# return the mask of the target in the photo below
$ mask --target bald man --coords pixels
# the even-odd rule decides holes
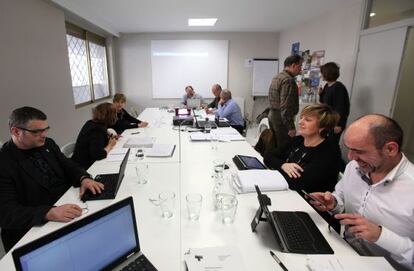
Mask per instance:
[[[345,132],[344,137],[345,144],[349,151],[347,157],[351,160],[347,166],[343,177],[336,186],[334,192],[316,193],[311,194],[322,202],[310,201],[319,211],[331,211],[345,228],[345,238],[358,253],[362,255],[384,256],[397,270],[413,270],[414,248],[414,166],[401,151],[403,132],[397,122],[383,115],[371,114],[362,117],[351,124]]]

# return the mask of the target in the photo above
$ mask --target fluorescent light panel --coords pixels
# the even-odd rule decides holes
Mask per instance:
[[[188,21],[188,25],[191,26],[214,26],[217,20],[217,18],[205,18],[199,19],[189,18]]]

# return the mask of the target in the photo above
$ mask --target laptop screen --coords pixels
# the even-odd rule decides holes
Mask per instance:
[[[197,98],[193,98],[195,99],[187,99],[187,107],[190,108],[198,108],[200,106],[201,100]]]
[[[13,254],[17,270],[99,270],[109,265],[114,262],[119,262],[132,252],[140,250],[135,221],[132,198],[129,198],[107,208],[52,233],[22,247],[15,250]],[[114,209],[114,205],[119,206]],[[128,201],[127,205],[124,204]]]

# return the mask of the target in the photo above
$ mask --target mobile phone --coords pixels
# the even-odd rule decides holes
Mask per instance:
[[[143,158],[144,156],[143,150],[142,149],[138,149],[136,155],[136,157]]]
[[[313,200],[323,205],[324,207],[325,205],[325,203],[313,196],[308,193],[304,190],[302,188],[301,192],[305,195],[305,197]]]

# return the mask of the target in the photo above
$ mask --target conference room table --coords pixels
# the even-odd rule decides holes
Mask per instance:
[[[132,196],[134,201],[140,246],[142,251],[158,270],[177,271],[185,270],[184,255],[190,248],[198,248],[228,246],[235,247],[241,255],[241,261],[246,270],[283,270],[268,253],[271,249],[290,270],[309,270],[307,264],[312,255],[294,254],[280,252],[269,225],[263,222],[259,224],[255,232],[251,231],[250,224],[259,206],[256,193],[236,194],[238,202],[237,211],[234,222],[230,224],[223,224],[218,211],[214,209],[213,190],[215,183],[213,176],[213,160],[222,159],[231,167],[224,172],[222,192],[235,193],[231,185],[232,176],[238,171],[231,159],[237,154],[255,156],[261,160],[260,155],[245,141],[217,142],[217,149],[213,149],[208,141],[197,142],[191,141],[189,132],[172,125],[172,114],[165,109],[147,108],[140,114],[139,119],[150,122],[148,128],[141,128],[126,130],[113,150],[121,149],[127,140],[134,137],[154,137],[155,144],[176,144],[176,149],[171,157],[145,157],[141,159],[135,156],[137,149],[132,147],[124,178],[115,200],[88,201],[87,205],[88,211],[75,221],[124,198]],[[337,259],[356,258],[357,254],[336,232],[328,230],[328,225],[311,206],[293,190],[265,192],[271,198],[272,204],[269,209],[274,210],[305,211],[309,214],[334,251]],[[176,196],[172,218],[162,218],[160,207],[152,203],[149,199],[156,199],[161,191],[173,191]],[[32,228],[14,247],[18,247],[66,225],[58,222],[49,222],[42,226]],[[200,193],[203,197],[199,221],[188,220],[185,196],[189,193]],[[94,163],[88,171],[92,175],[117,172],[121,161],[111,162],[105,159]],[[72,187],[60,198],[56,205],[67,203],[78,203],[85,206],[79,199],[79,188]],[[139,184],[135,166],[143,163],[148,165],[148,183]],[[0,260],[0,270],[15,270],[10,251]],[[390,267],[384,264],[384,260],[381,258],[370,267],[385,270]]]

